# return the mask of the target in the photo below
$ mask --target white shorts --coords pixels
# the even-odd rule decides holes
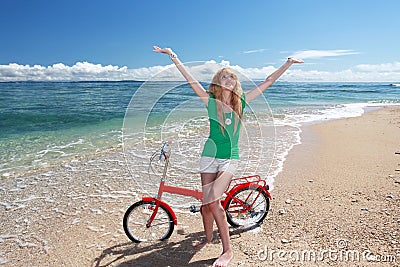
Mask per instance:
[[[234,175],[238,167],[239,160],[235,159],[222,159],[203,156],[202,156],[200,160],[200,172],[203,173],[216,173],[221,171],[228,172]]]

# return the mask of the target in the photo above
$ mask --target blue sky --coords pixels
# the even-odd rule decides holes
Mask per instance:
[[[124,72],[126,77],[151,75],[160,66],[167,66],[170,62],[167,56],[153,53],[152,45],[172,47],[184,62],[213,60],[249,70],[254,69],[254,73],[276,69],[289,55],[297,55],[304,58],[306,63],[295,68],[291,75],[295,80],[332,79],[342,80],[385,79],[392,81],[400,81],[400,49],[399,20],[400,1],[394,0],[371,1],[351,0],[319,1],[315,0],[259,1],[131,1],[126,0],[110,1],[98,0],[94,1],[20,0],[1,0],[0,5],[1,40],[0,45],[0,80],[23,79],[23,75],[40,79],[54,75],[52,66],[57,64],[59,72],[64,69],[71,75],[65,79],[74,79],[72,72],[85,69],[90,73],[96,69],[97,73],[107,67],[117,73]],[[58,72],[54,79],[63,79]]]

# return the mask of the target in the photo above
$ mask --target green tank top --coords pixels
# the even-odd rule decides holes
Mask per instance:
[[[207,107],[210,126],[210,134],[205,144],[202,152],[202,156],[223,159],[239,159],[239,151],[238,144],[241,125],[241,121],[239,119],[236,132],[234,131],[235,125],[235,117],[233,111],[229,113],[225,113],[225,117],[230,119],[231,122],[228,126],[224,121],[224,133],[223,135],[220,129],[220,124],[218,120],[216,101],[213,94],[210,94]],[[244,109],[246,104],[245,99],[245,94],[243,94],[241,99],[242,103],[242,113]]]

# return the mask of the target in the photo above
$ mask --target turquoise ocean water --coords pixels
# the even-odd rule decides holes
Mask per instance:
[[[203,105],[186,83],[174,82],[157,82],[147,83],[133,81],[123,82],[12,82],[0,83],[0,179],[19,173],[58,163],[72,156],[95,153],[109,148],[121,146],[124,142],[139,141],[144,139],[148,142],[156,142],[170,136],[180,139],[180,151],[187,153],[195,150],[197,154],[207,133],[207,122]],[[268,163],[273,169],[268,171],[274,175],[281,170],[284,159],[292,147],[300,142],[300,133],[302,124],[340,118],[359,116],[363,114],[365,106],[400,105],[400,87],[390,83],[295,83],[277,82],[264,93],[264,97],[255,101],[248,109],[257,111],[257,119],[271,128],[263,133],[273,135],[269,152],[264,154],[279,160],[274,163]],[[243,83],[244,90],[251,88],[253,84]],[[140,157],[141,150],[133,152]],[[252,122],[252,118],[250,113],[248,121]],[[197,140],[198,135],[203,139]]]

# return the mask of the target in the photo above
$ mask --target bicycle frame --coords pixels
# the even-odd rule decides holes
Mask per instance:
[[[202,192],[198,190],[179,187],[166,185],[165,183],[166,179],[166,175],[169,163],[169,153],[165,151],[165,146],[169,144],[165,141],[161,148],[160,159],[164,156],[166,161],[164,166],[163,173],[158,190],[157,197],[143,197],[142,200],[147,201],[154,202],[155,206],[151,216],[147,222],[146,227],[150,227],[158,211],[159,206],[165,207],[171,214],[173,218],[175,226],[177,224],[177,218],[171,207],[165,202],[161,200],[163,193],[168,193],[192,197],[202,202]],[[254,186],[265,192],[270,199],[273,200],[268,190],[268,186],[265,180],[262,180],[259,175],[253,175],[237,178],[233,178],[230,183],[228,187],[225,191],[226,198],[220,201],[225,210],[227,202],[226,200],[230,198],[237,192],[245,188],[249,187]],[[237,204],[246,211],[249,211],[256,200],[258,199],[258,195],[255,200],[250,205],[241,201]]]

